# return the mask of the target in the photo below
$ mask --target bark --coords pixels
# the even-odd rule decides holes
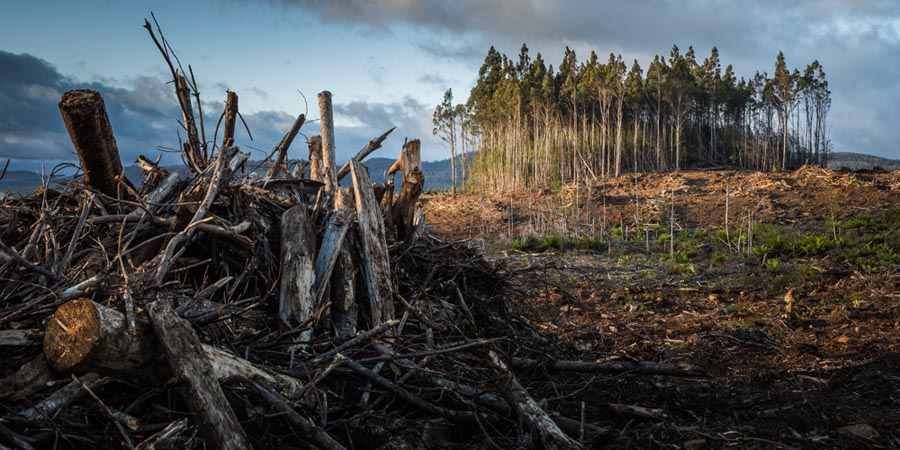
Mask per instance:
[[[390,262],[385,236],[384,222],[380,207],[376,201],[374,192],[367,169],[355,160],[351,160],[351,168],[358,220],[360,230],[364,269],[369,300],[371,322],[375,324],[386,322],[394,317],[393,299]]]
[[[95,189],[111,197],[117,197],[118,187],[118,179],[124,174],[116,142],[103,99],[98,91],[80,89],[66,92],[59,103],[59,108],[70,137],[79,158],[86,182]]]
[[[252,448],[246,435],[229,404],[208,360],[203,350],[198,336],[189,323],[176,315],[169,300],[157,300],[147,305],[147,311],[160,345],[165,353],[168,365],[185,401],[194,414],[207,447],[226,450]]]

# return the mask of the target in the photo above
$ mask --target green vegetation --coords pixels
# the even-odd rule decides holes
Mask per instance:
[[[510,249],[517,251],[531,253],[558,253],[573,250],[601,252],[607,250],[607,244],[599,238],[584,236],[565,236],[557,234],[542,236],[531,236],[521,239],[515,239],[510,244]]]
[[[710,270],[729,263],[754,262],[769,276],[812,279],[820,276],[821,269],[813,267],[819,263],[807,264],[806,260],[828,259],[827,266],[842,265],[848,268],[874,272],[900,266],[900,231],[893,228],[892,223],[900,223],[900,208],[894,208],[884,213],[855,215],[841,222],[832,219],[821,225],[821,232],[798,230],[789,226],[761,223],[753,226],[753,246],[748,248],[747,230],[732,230],[726,235],[725,230],[689,230],[675,231],[674,237],[662,226],[649,224],[642,228],[629,228],[626,239],[624,226],[610,227],[605,235],[581,236],[554,234],[516,239],[509,243],[509,249],[532,253],[559,253],[569,251],[609,252],[615,259],[617,265],[622,266],[639,262],[658,261],[669,265],[670,271],[687,275],[696,271],[695,264],[708,262]]]

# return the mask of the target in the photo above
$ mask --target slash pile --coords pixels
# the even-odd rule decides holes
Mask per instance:
[[[691,368],[660,364],[564,362],[533,346],[536,334],[506,310],[504,274],[473,250],[429,236],[416,206],[424,182],[417,140],[407,142],[384,184],[373,184],[361,161],[381,144],[391,130],[374,139],[342,167],[336,166],[330,92],[320,93],[321,135],[309,139],[309,160],[292,161],[285,155],[306,119],[302,114],[263,164],[253,165],[233,142],[238,113],[237,94],[228,93],[221,145],[206,140],[203,123],[194,119],[192,98],[197,86],[171,64],[168,45],[147,27],[171,68],[187,134],[183,147],[187,176],[141,159],[145,174],[140,189],[125,178],[100,93],[79,90],[66,93],[59,105],[85,176],[51,181],[32,195],[6,199],[0,207],[0,377],[0,444],[17,448],[389,448],[475,446],[577,448],[605,433],[604,428],[546,412],[531,396],[513,371],[543,367],[545,371],[632,372],[697,375]],[[402,173],[400,192],[394,195],[393,174]],[[347,176],[353,187],[340,187]]]

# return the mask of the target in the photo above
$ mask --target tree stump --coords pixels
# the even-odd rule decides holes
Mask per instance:
[[[86,182],[92,187],[111,197],[117,197],[119,177],[124,173],[115,139],[102,96],[96,91],[84,89],[66,91],[58,105],[64,122],[79,158]]]
[[[400,192],[391,206],[391,221],[396,229],[396,234],[398,241],[407,241],[412,235],[415,228],[414,222],[417,202],[423,190],[424,182],[424,176],[421,166],[420,140],[415,139],[404,144],[401,154],[389,170],[389,178],[399,169],[402,175],[402,183]]]

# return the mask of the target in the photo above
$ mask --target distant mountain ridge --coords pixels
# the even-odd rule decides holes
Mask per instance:
[[[19,170],[9,170],[0,182],[0,193],[9,192],[16,194],[23,194],[32,192],[41,185],[41,179],[39,174],[35,172]],[[438,190],[449,189],[451,185],[450,162],[449,158],[444,160],[434,161],[427,161],[422,163],[425,180],[425,190]],[[384,176],[396,159],[376,157],[367,159],[363,162],[369,169],[372,180],[379,183],[384,181]],[[144,172],[136,165],[124,166],[125,177],[136,184],[140,184]],[[169,171],[174,170],[186,172],[186,166],[165,166]],[[245,167],[252,169],[259,165],[259,161],[249,161]],[[458,174],[461,174],[461,161],[458,157],[457,166]],[[398,188],[401,183],[399,175],[396,182]],[[347,186],[350,182],[348,176],[344,181]],[[258,170],[265,171],[265,166]],[[462,184],[459,179],[457,185]]]
[[[871,155],[848,152],[829,153],[827,166],[830,169],[838,170],[843,168],[847,168],[851,170],[870,170],[877,167],[887,171],[900,170],[900,160],[887,158]]]
[[[837,152],[829,154],[828,168],[835,170],[846,168],[853,170],[870,170],[877,167],[887,171],[900,170],[900,160],[850,152]],[[18,194],[27,193],[35,190],[41,183],[40,175],[35,172],[16,170],[8,170],[5,176],[0,182],[0,192],[10,192]],[[425,179],[425,190],[442,190],[449,189],[451,185],[450,159],[432,161],[426,161],[422,163]],[[396,159],[391,158],[376,157],[364,160],[364,164],[369,167],[371,178],[376,182],[383,182],[385,174]],[[125,166],[125,174],[131,181],[139,183],[144,172],[135,165]],[[458,174],[461,178],[462,170],[462,158],[458,157],[456,162]],[[252,161],[247,164],[247,168],[254,168],[260,163]],[[182,166],[171,166],[169,170],[187,170]],[[349,185],[349,178],[345,178],[345,183]],[[399,176],[397,182],[398,188],[400,183]],[[461,186],[461,179],[456,183]]]

